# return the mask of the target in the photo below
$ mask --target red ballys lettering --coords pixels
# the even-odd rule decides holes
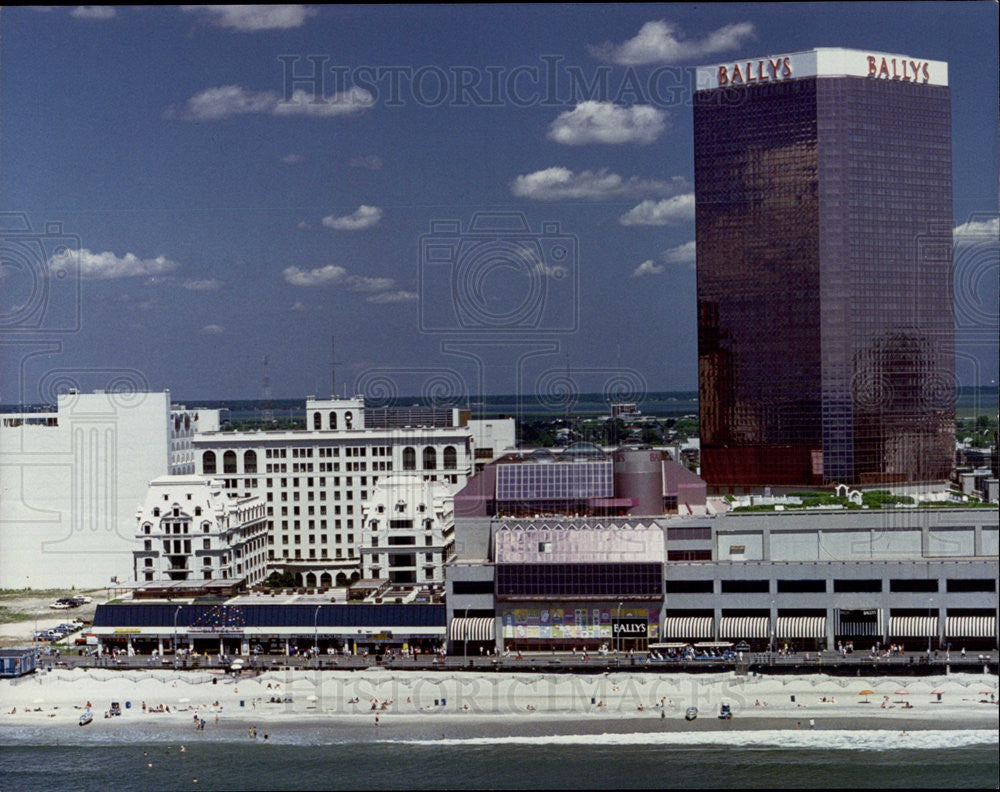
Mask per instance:
[[[792,72],[790,64],[790,57],[784,57],[782,62],[783,66],[782,76],[787,78],[791,76]]]
[[[782,62],[779,58],[778,60],[769,60],[769,63],[772,77],[777,80],[778,76],[778,69]]]
[[[719,86],[723,86],[729,83],[728,75],[726,66],[720,65],[718,68],[718,82]]]
[[[749,61],[746,64],[746,70],[745,74],[747,83],[752,83],[757,82],[753,76],[752,65]]]
[[[929,81],[929,74],[928,63],[924,62],[922,70],[924,77],[923,82],[926,83]]]
[[[880,77],[884,76],[889,77],[890,75],[887,60],[883,57],[881,61],[880,67],[878,75]]]
[[[739,64],[735,64],[733,68],[732,79],[733,83],[739,82],[743,82],[742,75],[740,71]]]
[[[874,56],[869,55],[867,58],[868,62],[868,75],[871,77],[876,76],[877,72],[877,62]]]

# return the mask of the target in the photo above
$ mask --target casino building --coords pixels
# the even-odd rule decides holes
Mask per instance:
[[[947,63],[906,56],[822,47],[812,50],[699,67],[694,98],[694,127],[701,474],[714,492],[742,493],[762,487],[899,484],[945,481],[954,465],[954,340],[952,306],[952,189],[950,95]]]

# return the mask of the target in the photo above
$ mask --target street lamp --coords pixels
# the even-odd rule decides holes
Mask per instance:
[[[933,596],[929,600],[928,615],[929,619],[928,632],[928,640],[927,651],[928,663],[930,659],[932,640],[932,633],[930,626],[933,622],[933,617],[932,613],[933,605]]]
[[[177,619],[182,606],[179,604],[175,610],[173,622],[174,630],[174,639],[173,643],[174,653],[174,666],[177,667],[178,651]]]
[[[773,650],[776,634],[776,622],[777,618],[775,608],[775,601],[773,598],[770,603],[770,611],[769,615],[770,631],[768,654],[769,661],[773,664]]]
[[[465,607],[463,619],[463,666],[467,658],[467,643],[469,632],[468,622],[467,620],[468,608]]]
[[[314,614],[314,666],[318,665],[318,657],[319,653],[318,644],[318,616],[322,606],[318,605]]]

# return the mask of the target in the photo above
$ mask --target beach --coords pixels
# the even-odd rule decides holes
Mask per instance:
[[[160,670],[58,669],[0,683],[0,728],[9,734],[13,728],[47,741],[59,734],[168,734],[196,729],[226,739],[247,734],[274,739],[299,729],[372,727],[386,732],[402,728],[410,735],[488,737],[541,734],[593,734],[611,732],[801,729],[848,730],[997,729],[997,677],[975,674],[922,677],[735,676],[732,672],[706,675],[613,673],[585,676],[572,674],[372,671],[277,671],[239,678],[221,672]],[[77,723],[89,704],[95,719],[83,728]],[[732,720],[720,720],[717,715],[722,702],[731,706]],[[685,711],[691,706],[699,708],[695,721],[685,721]],[[114,701],[122,715],[106,717]]]

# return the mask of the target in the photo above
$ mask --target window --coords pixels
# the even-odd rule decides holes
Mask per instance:
[[[330,412],[328,416],[328,428],[333,430],[337,429],[337,416],[335,412]]]
[[[321,429],[321,415],[319,412],[315,412],[313,416],[313,429],[317,430]]]
[[[423,452],[423,470],[433,470],[437,467],[436,460],[436,450],[432,447],[426,447]]]
[[[247,450],[244,455],[244,473],[251,474],[257,474],[257,462],[256,453],[252,450]]]
[[[451,446],[446,446],[443,452],[443,467],[446,469],[457,469],[457,453],[455,447]]]
[[[416,453],[414,448],[410,447],[406,447],[403,449],[402,456],[403,470],[416,470]]]
[[[229,450],[224,453],[223,458],[223,473],[229,474],[233,474],[237,473],[236,455],[235,451]]]
[[[217,471],[216,454],[212,451],[206,451],[203,455],[202,460],[203,474],[215,474]]]

